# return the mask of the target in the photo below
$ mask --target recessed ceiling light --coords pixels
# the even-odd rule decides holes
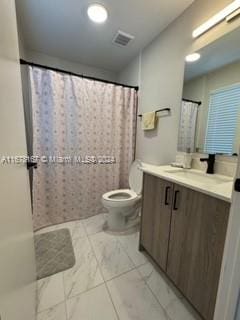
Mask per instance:
[[[192,54],[191,54],[187,56],[186,56],[185,60],[187,61],[185,62],[194,62],[200,59],[201,55],[198,53],[194,53]]]
[[[88,15],[88,16],[93,22],[98,23],[104,23],[107,19],[108,15],[107,11],[105,7],[99,4],[93,4],[89,6],[87,11]]]

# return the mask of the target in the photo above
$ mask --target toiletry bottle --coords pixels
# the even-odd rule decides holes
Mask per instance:
[[[189,149],[188,147],[184,157],[184,168],[187,169],[191,169],[192,161],[192,155],[190,147]]]

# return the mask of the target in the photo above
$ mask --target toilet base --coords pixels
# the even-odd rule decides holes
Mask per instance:
[[[131,210],[131,214],[126,215],[126,212],[122,213],[118,210],[114,210],[109,213],[108,212],[107,220],[104,226],[104,231],[111,233],[118,234],[122,234],[131,233],[137,230],[140,223],[140,214],[139,216],[140,211],[138,207],[133,210]]]
[[[135,226],[122,231],[114,230],[109,229],[107,223],[103,226],[103,231],[108,234],[118,236],[124,236],[133,234],[139,231],[139,229],[140,223],[139,223]]]
[[[138,230],[139,232],[140,220],[140,216],[134,225],[125,226],[124,228],[120,229],[118,228],[114,229],[108,226],[107,220],[105,223],[103,227],[103,231],[109,234],[114,235],[120,235],[118,236],[125,235],[129,235],[137,232]]]

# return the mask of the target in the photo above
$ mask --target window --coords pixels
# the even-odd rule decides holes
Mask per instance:
[[[233,154],[235,145],[235,141],[238,128],[240,121],[239,122],[240,108],[240,84],[236,84],[234,85],[219,89],[210,93],[210,100],[208,118],[207,128],[205,140],[205,152],[211,154]]]

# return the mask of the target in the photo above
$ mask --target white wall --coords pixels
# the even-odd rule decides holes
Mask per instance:
[[[136,58],[132,60],[118,76],[117,80],[121,83],[125,83],[132,86],[141,86],[141,52]]]
[[[36,295],[36,273],[33,234],[31,204],[28,172],[25,164],[0,164],[0,212],[0,318],[3,320],[35,320]],[[17,31],[15,8],[15,0],[0,0],[0,68],[1,72],[0,83],[0,156],[13,156],[17,155],[26,156],[26,142],[24,122],[21,81],[19,61],[19,53]]]
[[[19,46],[22,47],[20,51],[21,57],[22,59],[39,64],[46,65],[52,67],[61,69],[79,74],[81,74],[87,76],[94,77],[110,81],[116,81],[116,73],[110,71],[89,66],[69,61],[47,55],[38,52],[27,50],[23,45]]]
[[[19,54],[20,58],[23,58],[24,60],[25,54],[25,47],[24,42],[22,36],[20,31],[19,33],[19,29],[17,30],[18,34],[18,40],[19,50]]]
[[[139,121],[137,139],[137,157],[147,162],[155,164],[165,164],[174,160],[177,146],[178,127],[182,94],[184,67],[184,59],[187,53],[194,49],[200,48],[240,25],[239,19],[230,24],[223,23],[213,29],[194,43],[191,36],[192,30],[202,23],[231,2],[231,0],[196,0],[181,16],[166,29],[148,46],[142,51],[141,60],[141,80],[136,75],[140,73],[136,70],[137,62],[133,62],[118,75],[122,82],[130,81],[132,85],[140,85],[141,89],[139,101],[139,112],[151,111],[161,107],[170,107],[172,111],[171,117],[164,117],[160,118],[158,127],[155,132],[145,134],[140,127],[140,119]],[[139,56],[135,58],[139,61]]]
[[[239,300],[237,308],[235,320],[240,320],[240,300]]]
[[[65,60],[57,57],[47,55],[43,53],[30,50],[26,45],[24,39],[21,29],[20,25],[18,25],[18,32],[19,48],[20,58],[32,62],[39,64],[45,65],[51,67],[60,69],[83,75],[97,78],[101,79],[115,82],[117,79],[117,73],[111,71],[82,64],[72,61]]]

